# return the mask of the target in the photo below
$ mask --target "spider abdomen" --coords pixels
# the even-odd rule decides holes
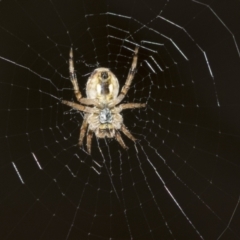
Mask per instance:
[[[94,71],[90,76],[87,83],[86,89],[87,97],[91,99],[100,99],[98,100],[102,102],[106,102],[112,99],[116,99],[117,96],[119,92],[119,84],[117,79],[115,75],[107,68],[98,68],[94,70]]]
[[[98,85],[100,85],[100,94],[103,95],[108,95],[110,92],[110,86],[109,82],[102,82]]]

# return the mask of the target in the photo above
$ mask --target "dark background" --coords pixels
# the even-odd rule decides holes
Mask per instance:
[[[240,49],[240,2],[236,0],[201,1],[179,0],[123,1],[69,0],[24,1],[2,0],[0,4],[0,154],[0,239],[7,239],[206,239],[240,239],[240,208],[239,204],[240,188],[240,94]],[[88,75],[97,67],[108,67],[116,74],[122,87],[132,60],[132,52],[136,43],[140,46],[138,68],[132,87],[123,102],[147,102],[147,108],[123,111],[124,123],[139,141],[135,144],[123,136],[130,150],[124,151],[115,140],[97,140],[94,136],[91,156],[77,146],[79,131],[82,121],[82,115],[61,104],[61,99],[75,101],[71,83],[68,77],[68,58],[70,46],[74,48],[75,66],[81,91],[85,94],[85,85]]]

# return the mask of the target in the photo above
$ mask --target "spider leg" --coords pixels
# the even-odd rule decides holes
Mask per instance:
[[[77,110],[89,113],[93,113],[97,112],[97,110],[91,107],[87,107],[76,103],[64,100],[62,100],[62,103],[71,107]]]
[[[122,126],[120,130],[130,139],[134,142],[137,140],[126,127],[123,123]]]
[[[137,46],[136,45],[133,58],[131,67],[128,74],[126,81],[123,87],[122,88],[120,93],[116,99],[111,105],[114,106],[121,102],[123,100],[127,93],[130,88],[131,84],[136,72],[136,69],[138,57],[138,51],[139,47]]]
[[[119,105],[120,109],[124,110],[125,109],[141,108],[146,107],[146,104],[145,103],[125,103],[127,104],[123,104]]]
[[[72,83],[74,92],[77,100],[78,100],[79,102],[82,97],[82,95],[79,89],[78,83],[77,81],[77,77],[74,66],[73,51],[72,47],[71,49],[70,47],[69,58],[69,69],[70,79]]]
[[[126,151],[128,148],[125,144],[119,132],[117,131],[116,130],[115,137],[116,139],[122,147],[122,149],[123,147]]]
[[[84,118],[80,131],[79,142],[79,146],[82,146],[84,137],[86,133],[88,124],[87,122],[87,118],[89,114],[85,114]]]
[[[92,130],[88,130],[87,137],[87,150],[90,155],[91,153],[91,146],[93,134],[93,131]]]
[[[70,48],[69,59],[69,71],[70,79],[72,83],[75,96],[77,100],[78,101],[83,104],[88,105],[98,105],[98,103],[97,101],[93,99],[83,98],[81,93],[79,89],[78,80],[77,82],[77,77],[74,66],[73,50],[74,49]]]
[[[88,105],[100,106],[97,100],[93,99],[86,98],[82,98],[78,101],[83,104]]]

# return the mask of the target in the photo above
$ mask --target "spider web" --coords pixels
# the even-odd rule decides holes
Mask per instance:
[[[1,199],[1,239],[192,239],[240,239],[240,159],[240,127],[240,99],[239,95],[240,55],[239,46],[240,2],[236,0],[226,1],[188,0],[92,1],[82,0],[58,1],[54,0],[38,1],[2,0],[0,4],[0,41],[1,141]],[[79,86],[84,95],[87,77],[97,67],[108,67],[115,73],[122,87],[125,81],[132,61],[132,55],[136,44],[140,46],[137,70],[132,86],[123,102],[147,103],[146,109],[132,109],[123,111],[124,123],[138,140],[136,144],[123,136],[130,150],[124,151],[115,140],[93,138],[92,155],[88,155],[85,148],[79,148],[77,144],[83,115],[61,104],[61,100],[75,101],[68,71],[69,48],[73,47]]]

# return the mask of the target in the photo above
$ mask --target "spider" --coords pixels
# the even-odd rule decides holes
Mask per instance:
[[[62,100],[62,103],[71,107],[77,110],[85,113],[84,116],[83,122],[80,129],[79,144],[82,147],[85,134],[87,139],[86,144],[88,153],[91,154],[91,146],[93,134],[94,132],[97,138],[115,138],[124,149],[128,149],[121,136],[120,131],[126,135],[130,139],[135,143],[136,139],[123,123],[123,118],[120,111],[127,109],[140,108],[146,107],[146,103],[126,103],[118,105],[125,97],[130,87],[136,71],[139,47],[136,45],[131,66],[125,83],[121,90],[120,94],[118,96],[119,90],[119,82],[115,75],[107,68],[97,68],[93,71],[88,79],[86,86],[86,92],[87,98],[83,97],[79,89],[76,73],[74,68],[73,51],[71,47],[69,57],[69,69],[70,79],[72,83],[75,96],[77,100],[80,104],[73,102]]]

